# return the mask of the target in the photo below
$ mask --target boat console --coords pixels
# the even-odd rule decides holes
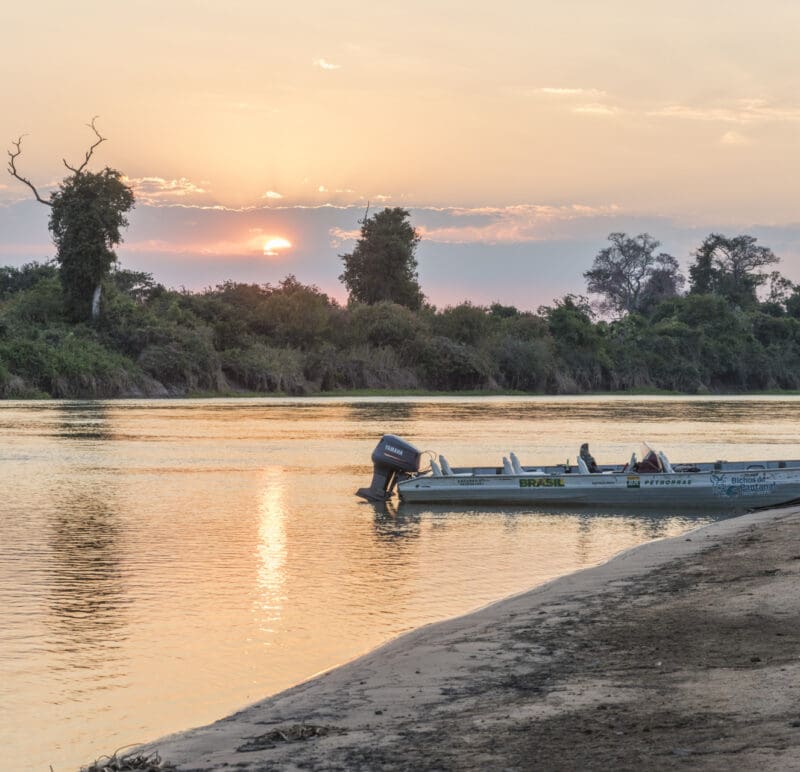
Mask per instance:
[[[413,446],[395,435],[387,434],[382,437],[372,454],[373,468],[373,477],[369,487],[359,489],[355,494],[370,501],[384,501],[391,498],[399,476],[403,479],[419,471],[419,465],[421,453]]]

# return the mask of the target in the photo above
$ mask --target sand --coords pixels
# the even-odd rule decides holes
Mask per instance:
[[[757,513],[717,523],[676,538],[652,542],[626,552],[607,563],[559,579],[466,616],[430,625],[409,633],[352,662],[207,726],[167,737],[139,750],[157,753],[183,770],[414,770],[735,769],[800,770],[800,507]]]

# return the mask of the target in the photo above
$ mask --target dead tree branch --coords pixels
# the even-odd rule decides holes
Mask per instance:
[[[24,135],[22,135],[17,140],[12,142],[16,149],[15,153],[9,149],[8,153],[9,159],[8,170],[11,175],[29,187],[32,191],[37,201],[48,206],[52,206],[52,202],[41,197],[38,191],[31,181],[20,175],[16,167],[16,159],[22,152],[21,146]]]
[[[66,168],[76,174],[80,174],[87,165],[91,158],[94,151],[106,138],[101,135],[95,126],[95,122],[98,116],[94,116],[91,121],[87,126],[92,129],[98,140],[86,151],[84,162],[77,168],[69,165],[65,159],[62,159]]]

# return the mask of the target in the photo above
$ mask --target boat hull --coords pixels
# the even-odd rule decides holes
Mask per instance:
[[[787,469],[712,471],[681,473],[628,474],[624,473],[544,475],[539,476],[478,473],[443,476],[422,475],[402,482],[397,486],[401,500],[410,502],[499,503],[559,506],[585,506],[651,508],[712,509],[739,510],[784,504],[800,498],[800,467]]]

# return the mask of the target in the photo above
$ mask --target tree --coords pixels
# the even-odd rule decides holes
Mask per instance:
[[[408,221],[410,213],[402,208],[385,208],[384,210],[362,221],[361,235],[352,253],[341,255],[345,268],[339,278],[348,290],[351,302],[372,304],[387,300],[417,311],[425,300],[418,281],[415,251],[421,237]]]
[[[610,233],[608,239],[612,245],[601,250],[595,258],[592,269],[582,274],[587,280],[587,291],[601,296],[600,310],[621,316],[628,313],[645,311],[664,299],[678,294],[685,281],[680,272],[677,260],[668,253],[654,253],[661,244],[646,233],[631,238],[622,233]]]
[[[757,240],[754,236],[745,235],[729,238],[712,232],[695,252],[695,261],[689,270],[691,294],[716,294],[743,308],[754,306],[757,302],[756,289],[769,280],[770,275],[761,271],[763,267],[779,262],[779,258],[768,248],[755,245]]]
[[[51,208],[49,227],[57,249],[56,260],[60,267],[60,278],[68,311],[75,320],[98,317],[102,282],[117,259],[113,247],[122,242],[121,229],[128,224],[125,214],[134,207],[134,196],[131,188],[126,185],[120,172],[107,167],[97,174],[86,169],[95,149],[106,139],[97,131],[94,118],[89,125],[96,137],[79,166],[72,166],[64,160],[64,164],[71,173],[48,198],[43,198],[33,183],[18,172],[16,162],[22,151],[22,136],[13,143],[15,150],[9,150],[9,173],[31,189],[37,201]]]

